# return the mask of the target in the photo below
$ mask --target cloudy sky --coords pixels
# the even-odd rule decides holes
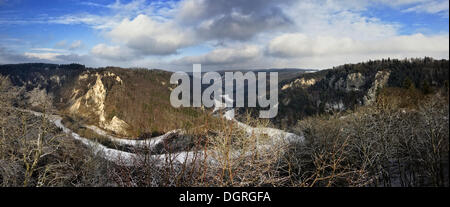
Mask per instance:
[[[169,70],[190,70],[193,63],[201,63],[208,70],[267,68],[304,68],[323,69],[338,65],[388,57],[397,58],[431,56],[429,57],[449,59],[449,0],[267,0],[177,0],[173,1],[117,0],[82,1],[74,0],[0,0],[0,64],[30,62],[69,63],[75,62],[94,67],[107,66],[159,68]]]

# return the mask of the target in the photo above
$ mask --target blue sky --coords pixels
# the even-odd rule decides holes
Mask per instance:
[[[439,15],[427,13],[406,12],[402,12],[395,8],[387,6],[383,6],[381,7],[376,7],[368,11],[365,15],[372,17],[378,18],[383,21],[388,22],[396,22],[400,24],[401,28],[399,29],[399,33],[405,35],[412,34],[420,32],[426,34],[448,33],[449,29],[449,20],[447,14],[447,18],[443,18]],[[444,13],[440,15],[445,15]]]
[[[71,63],[75,62],[94,67],[112,65],[127,67],[163,68],[169,70],[182,70],[189,69],[192,63],[200,63],[211,69],[292,67],[322,69],[346,63],[358,62],[386,57],[401,58],[428,56],[449,59],[449,0],[362,0],[358,1],[344,0],[335,1],[331,0],[262,0],[257,1],[235,0],[182,0],[178,1],[112,0],[90,1],[60,0],[39,1],[33,0],[0,0],[0,64],[27,62]]]

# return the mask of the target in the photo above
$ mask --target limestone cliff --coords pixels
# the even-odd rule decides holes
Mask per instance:
[[[373,103],[376,99],[376,95],[377,91],[381,89],[387,85],[391,72],[387,70],[382,70],[384,71],[378,71],[376,75],[375,74],[375,79],[372,85],[368,90],[366,94],[363,99],[365,105],[369,105]]]
[[[91,73],[88,71],[78,77],[79,86],[87,85],[87,91],[83,95],[80,91],[84,89],[78,88],[73,88],[71,103],[68,109],[69,112],[73,115],[95,120],[97,122],[98,126],[111,131],[119,135],[125,136],[129,135],[128,134],[129,125],[125,122],[115,115],[111,120],[108,120],[105,111],[105,103],[108,92],[102,80],[107,77],[109,77],[115,80],[115,84],[123,84],[121,78],[113,73],[109,72],[98,73],[100,72]],[[91,82],[89,81],[95,78],[95,81]]]
[[[317,82],[316,79],[312,78],[311,79],[299,78],[301,79],[296,79],[296,80],[288,84],[283,85],[281,89],[281,90],[285,90],[290,88],[301,87],[306,88],[310,86],[315,84]]]

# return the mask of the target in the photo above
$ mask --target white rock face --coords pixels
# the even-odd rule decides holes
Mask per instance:
[[[87,73],[84,74],[79,76],[78,79],[79,80],[84,80],[88,78],[89,76],[89,74]]]
[[[50,80],[54,82],[58,85],[61,86],[61,78],[59,76],[55,75],[54,75],[50,77]]]
[[[346,90],[349,91],[359,91],[362,86],[366,83],[365,78],[361,73],[352,73],[347,76]]]
[[[298,82],[303,86],[310,86],[315,84],[316,82],[316,80],[314,79],[310,79],[306,80],[303,78],[299,79],[301,80],[297,79],[295,82],[299,81]]]
[[[92,100],[93,103],[92,106],[93,109],[97,109],[94,111],[99,117],[100,123],[104,123],[106,121],[105,116],[104,107],[105,109],[105,104],[104,104],[106,97],[106,90],[102,82],[101,77],[102,76],[97,73],[95,74],[97,78],[96,82],[88,91],[85,95],[85,104],[88,105],[88,100]]]
[[[325,103],[325,110],[328,111],[333,110],[337,110],[341,111],[346,109],[344,104],[342,100],[338,101],[340,102]]]
[[[127,135],[127,130],[129,126],[126,122],[115,116],[110,120],[106,119],[105,107],[105,103],[107,91],[102,81],[102,77],[113,77],[119,84],[123,83],[119,76],[118,76],[113,73],[109,72],[103,75],[98,73],[93,74],[96,76],[96,81],[94,85],[90,87],[88,91],[82,96],[73,101],[73,102],[69,108],[70,113],[83,116],[84,115],[89,115],[84,113],[92,113],[97,116],[99,121],[98,125],[103,128],[112,131],[117,134],[122,135]],[[77,79],[84,80],[88,79],[90,74],[83,74]],[[74,88],[73,95],[74,99],[79,94],[79,90]]]
[[[313,78],[311,79],[300,78],[302,79],[297,79],[294,81],[288,84],[285,84],[282,88],[282,90],[285,90],[294,87],[301,87],[306,88],[313,85],[317,82],[317,80]]]
[[[364,76],[360,73],[350,73],[352,74],[348,74],[346,78],[341,78],[334,83],[334,88],[337,90],[343,90],[347,92],[356,91],[360,91],[362,86],[366,83],[365,76]],[[331,82],[335,79],[333,78],[332,78]]]
[[[366,96],[364,96],[364,103],[365,105],[369,105],[373,103],[374,102],[376,98],[376,94],[377,90],[382,88],[386,86],[390,76],[391,72],[389,71],[378,71],[375,77],[374,83],[373,84],[371,88],[369,88],[369,89]]]
[[[129,125],[124,121],[115,116],[114,116],[110,122],[106,123],[103,124],[103,128],[107,129],[108,130],[112,131],[118,134],[125,135],[127,134],[125,130],[129,128]]]
[[[115,78],[115,79],[118,83],[123,84],[123,82],[120,77],[115,74],[111,72],[107,72],[104,76],[105,78],[106,76]]]

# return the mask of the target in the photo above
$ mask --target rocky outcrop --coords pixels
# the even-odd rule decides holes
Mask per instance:
[[[105,103],[107,95],[107,90],[102,80],[103,78],[107,77],[111,77],[115,80],[117,84],[123,84],[121,78],[113,73],[107,72],[102,74],[98,72],[94,74],[87,73],[83,74],[78,77],[78,81],[85,82],[85,81],[89,82],[89,79],[95,77],[95,83],[90,87],[91,83],[88,83],[88,90],[84,95],[80,94],[81,89],[73,88],[72,98],[72,102],[69,107],[69,111],[71,114],[91,119],[91,118],[95,118],[98,122],[98,126],[122,136],[127,136],[127,132],[129,128],[129,126],[126,122],[115,116],[110,120],[107,120],[105,110]]]
[[[365,105],[369,105],[373,103],[376,99],[376,94],[378,90],[386,86],[388,82],[391,72],[386,70],[382,71],[378,71],[376,75],[375,74],[375,79],[373,83],[371,88],[369,88],[366,95],[364,96],[363,101]]]
[[[337,102],[325,103],[325,111],[329,111],[333,110],[340,111],[345,110],[345,108],[344,104],[342,100],[341,100]]]
[[[111,121],[104,123],[103,124],[103,128],[114,132],[121,135],[127,135],[126,130],[127,132],[127,128],[128,130],[130,126],[124,121],[120,119],[116,116],[114,116]]]
[[[298,106],[291,105],[304,105],[297,108],[310,112],[316,109],[316,112],[325,111],[341,111],[353,108],[356,105],[367,105],[371,104],[376,100],[377,90],[386,86],[392,71],[387,69],[374,72],[370,71],[365,73],[357,71],[348,72],[336,71],[331,70],[326,73],[302,76],[283,84],[281,88],[282,94],[280,101],[281,105],[294,108]]]
[[[61,77],[57,75],[54,75],[50,77],[50,80],[55,84],[60,87],[61,85]],[[62,78],[64,79],[65,77],[63,76]]]
[[[284,86],[280,89],[283,90],[284,90],[295,87],[299,87],[306,88],[310,86],[315,84],[316,83],[316,79],[312,78],[312,79],[299,78],[301,79],[296,79],[296,80],[288,84],[282,85]]]
[[[362,105],[369,105],[373,103],[376,99],[376,92],[387,85],[391,72],[388,70],[381,70],[376,73],[375,78],[371,85],[370,89],[364,89],[365,84],[371,84],[367,82],[369,78],[360,73],[352,73],[348,74],[345,78],[341,78],[333,83],[335,77],[332,77],[329,83],[329,85],[333,86],[333,89],[347,92],[363,92],[365,95],[359,100],[357,102]],[[325,111],[334,110],[345,110],[345,106],[341,99],[340,101],[336,102],[325,102]]]
[[[347,77],[343,78],[341,78],[335,82],[333,85],[334,77],[331,80],[329,84],[334,86],[332,87],[336,90],[342,90],[347,92],[356,91],[360,91],[363,85],[364,86],[366,83],[366,77],[360,73],[350,73],[352,74],[348,74]]]

